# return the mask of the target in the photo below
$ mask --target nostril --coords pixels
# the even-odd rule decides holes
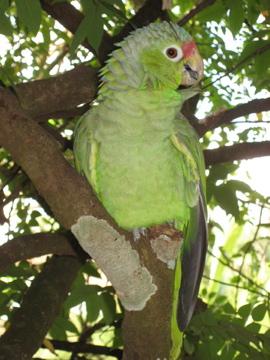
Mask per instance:
[[[188,64],[184,64],[184,67],[187,72],[188,72],[190,77],[195,80],[198,80],[199,76],[198,72],[193,70]]]
[[[191,67],[187,64],[184,64],[184,66],[185,70],[190,71],[192,71]]]

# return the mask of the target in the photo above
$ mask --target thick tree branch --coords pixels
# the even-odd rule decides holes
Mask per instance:
[[[28,235],[20,236],[9,241],[0,247],[0,256],[1,260],[0,265],[0,274],[4,271],[11,265],[18,261],[29,259],[31,258],[48,254],[63,255],[77,256],[77,250],[76,246],[78,247],[76,241],[71,234],[63,234],[57,233],[53,234],[39,233]]]
[[[36,80],[26,83],[17,84],[13,89],[15,92],[22,107],[31,117],[40,119],[63,116],[63,113],[70,116],[74,115],[75,110],[80,113],[79,105],[88,103],[95,97],[97,88],[97,76],[96,72],[93,68],[81,65],[74,69],[58,76],[42,80]]]
[[[34,280],[24,297],[21,307],[15,313],[10,326],[4,335],[0,338],[0,360],[14,359],[19,360],[30,360],[35,352],[41,345],[56,316],[57,316],[81,265],[80,259],[73,257],[62,256],[52,258],[48,261],[43,270]]]
[[[242,116],[246,116],[253,113],[259,113],[265,111],[270,111],[270,97],[263,99],[256,99],[244,104],[240,104],[231,109],[225,110],[220,111],[209,116],[204,119],[200,124],[196,125],[196,129],[201,136],[205,134],[209,130],[211,130],[215,128],[229,123],[233,121],[233,120]]]
[[[231,162],[236,160],[251,159],[257,157],[270,156],[270,141],[263,141],[265,142],[241,143],[210,150],[206,150],[204,151],[206,166],[213,165],[218,163]]]
[[[203,1],[199,2],[197,6],[195,7],[187,14],[178,22],[178,25],[181,26],[185,25],[189,20],[202,11],[206,8],[212,5],[217,1],[215,0],[201,0]]]
[[[109,223],[113,223],[102,206],[97,201],[86,180],[75,171],[64,158],[57,143],[39,124],[28,118],[23,112],[13,94],[6,90],[0,89],[0,144],[6,148],[11,154],[16,163],[20,165],[30,178],[37,190],[46,200],[58,220],[65,228],[69,229],[81,215],[91,214],[96,217],[108,220]]]

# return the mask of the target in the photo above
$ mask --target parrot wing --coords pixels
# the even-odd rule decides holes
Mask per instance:
[[[93,129],[95,124],[96,118],[95,113],[91,110],[82,116],[79,120],[74,132],[75,134],[74,143],[75,165],[78,171],[86,177],[88,181],[96,192],[98,194],[98,187],[96,173],[97,155],[99,146],[93,135],[94,133]]]
[[[181,283],[179,279],[175,279],[175,287],[177,286],[176,281],[181,284],[178,297],[177,318],[180,330],[183,331],[189,323],[196,305],[199,288],[203,272],[207,247],[207,219],[205,183],[205,170],[203,154],[199,142],[197,135],[189,123],[182,117],[179,123],[180,128],[172,137],[172,141],[175,147],[179,150],[179,154],[182,158],[182,169],[185,181],[185,199],[190,211],[189,220],[184,230],[184,241],[178,261],[181,262],[181,271],[176,271],[176,276],[181,276]]]

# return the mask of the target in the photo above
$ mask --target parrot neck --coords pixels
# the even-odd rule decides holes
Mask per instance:
[[[106,66],[102,68],[100,72],[101,78],[101,84],[98,92],[98,96],[97,100],[102,100],[109,96],[109,97],[115,92],[125,92],[129,90],[136,89],[140,89],[143,87],[144,79],[144,72],[141,65],[136,61],[127,60],[127,56],[124,51],[125,50],[121,48],[116,50],[112,53],[112,57],[108,60]]]

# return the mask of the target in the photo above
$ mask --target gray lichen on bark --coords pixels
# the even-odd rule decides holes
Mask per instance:
[[[129,242],[104,220],[96,218],[92,216],[83,216],[78,219],[77,223],[72,226],[71,230],[76,237],[81,246],[95,261],[100,268],[111,282],[114,287],[121,302],[125,309],[131,311],[139,311],[143,309],[150,298],[157,291],[157,287],[153,282],[152,276],[146,267],[142,266],[137,251],[132,248]]]
[[[168,269],[174,269],[175,265],[175,261],[179,253],[180,241],[172,240],[169,236],[162,234],[156,238],[152,239],[151,240],[151,246],[156,255],[159,260],[167,264]]]

